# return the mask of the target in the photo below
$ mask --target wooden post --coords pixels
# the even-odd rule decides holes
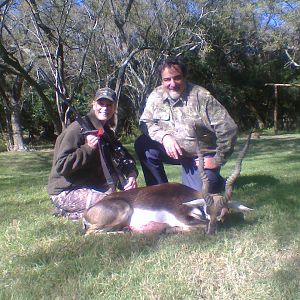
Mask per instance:
[[[277,134],[278,132],[278,91],[277,87],[281,86],[284,87],[291,87],[293,86],[300,87],[300,84],[285,84],[277,83],[279,84],[270,83],[266,83],[265,86],[274,86],[275,101],[274,106],[274,111],[273,115],[274,119],[274,124],[273,131],[274,129],[274,134]]]
[[[274,106],[274,124],[273,131],[274,129],[274,134],[277,134],[278,132],[278,91],[277,86],[275,83],[274,88],[275,101]]]

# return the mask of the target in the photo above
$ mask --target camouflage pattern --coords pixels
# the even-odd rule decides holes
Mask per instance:
[[[97,191],[92,189],[86,188],[81,188],[77,189],[68,191],[64,191],[57,195],[51,195],[50,198],[52,202],[56,207],[55,214],[57,215],[69,217],[73,219],[81,218],[83,213],[85,209],[90,207],[96,203],[101,200],[107,195],[113,191],[109,190]]]
[[[237,136],[237,126],[224,107],[205,89],[199,86],[187,82],[185,91],[177,101],[169,100],[167,95],[162,86],[157,87],[149,96],[143,113],[140,119],[140,127],[143,133],[150,136],[152,139],[161,143],[165,135],[169,134],[173,136],[181,147],[185,156],[197,156],[197,148],[199,142],[201,152],[207,153],[211,152],[215,153],[216,162],[221,165],[224,164],[233,151]]]

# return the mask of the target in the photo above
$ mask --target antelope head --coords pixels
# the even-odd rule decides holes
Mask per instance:
[[[228,208],[233,208],[242,211],[246,211],[253,210],[236,202],[231,201],[232,197],[233,185],[236,180],[240,174],[241,170],[242,161],[245,155],[249,145],[251,137],[251,134],[250,134],[245,144],[239,153],[233,173],[230,175],[226,181],[224,194],[212,194],[208,192],[209,185],[208,178],[204,171],[204,159],[202,154],[198,150],[199,166],[198,167],[203,184],[202,189],[203,196],[205,203],[204,209],[207,217],[209,221],[207,228],[207,234],[214,234],[217,226],[217,222],[223,220],[228,211]]]

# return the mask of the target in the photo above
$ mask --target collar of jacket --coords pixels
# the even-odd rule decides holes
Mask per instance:
[[[165,90],[163,93],[163,97],[162,98],[164,103],[168,103],[173,107],[178,106],[182,106],[187,104],[188,98],[189,95],[192,88],[192,85],[188,82],[186,82],[186,87],[181,96],[175,101],[169,98],[168,94]]]
[[[87,116],[94,127],[96,129],[102,128],[104,127],[100,120],[98,120],[93,109],[91,109],[87,115]]]
[[[110,126],[108,121],[103,127],[103,125],[100,120],[98,120],[93,109],[91,109],[86,115],[86,116],[95,129],[103,128],[105,133],[108,134],[109,138],[110,139],[115,137],[115,135],[114,131]]]

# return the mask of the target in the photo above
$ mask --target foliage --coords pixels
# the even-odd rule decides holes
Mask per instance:
[[[236,183],[234,198],[256,209],[243,219],[239,214],[232,213],[227,222],[220,226],[216,236],[206,236],[201,232],[190,234],[142,236],[136,235],[102,235],[86,237],[82,236],[81,224],[52,216],[52,207],[46,192],[47,177],[51,166],[52,151],[47,150],[24,153],[0,153],[0,190],[1,220],[0,239],[2,250],[0,254],[0,299],[219,299],[300,299],[299,257],[300,234],[299,175],[300,162],[299,158],[300,134],[276,136],[263,136],[258,140],[253,141],[243,164],[242,173]],[[171,180],[179,181],[179,168],[171,166],[167,169]],[[223,175],[227,176],[234,167],[235,154],[223,169]],[[139,184],[144,185],[140,175]]]
[[[222,3],[222,8],[218,7],[220,13],[204,20],[206,26],[212,49],[206,57],[205,83],[229,109],[241,128],[243,129],[255,126],[262,128],[273,126],[273,104],[274,92],[264,85],[269,82],[277,83],[290,81],[295,75],[289,68],[284,68],[286,60],[284,56],[284,42],[276,42],[271,38],[285,31],[285,25],[282,20],[282,25],[276,25],[274,20],[284,18],[293,11],[279,11],[281,3],[273,7],[269,7],[270,3],[266,1],[255,2],[241,1],[226,1]],[[280,120],[286,112],[284,107],[281,103]],[[281,97],[281,101],[285,103],[287,98]],[[289,94],[288,99],[294,96]],[[297,118],[293,117],[294,123]],[[265,22],[269,18],[269,22]]]

